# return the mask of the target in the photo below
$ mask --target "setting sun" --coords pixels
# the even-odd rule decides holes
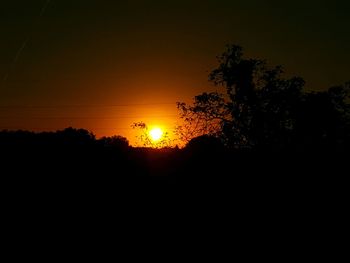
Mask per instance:
[[[162,138],[163,134],[163,131],[159,128],[158,127],[156,128],[151,129],[149,133],[152,140],[154,141],[158,141]]]

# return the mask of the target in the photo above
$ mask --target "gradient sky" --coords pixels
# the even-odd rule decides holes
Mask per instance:
[[[242,45],[247,55],[267,59],[272,64],[284,64],[288,74],[303,76],[309,89],[320,90],[350,80],[350,1],[344,0],[321,1],[305,0],[284,1],[266,0],[180,0],[172,1],[144,0],[125,1],[99,0],[51,0],[44,11],[46,0],[2,0],[0,4],[0,129],[56,130],[70,126],[89,129],[98,136],[120,134],[133,141],[134,134],[129,126],[136,121],[144,121],[151,125],[159,125],[169,130],[176,122],[176,101],[190,101],[193,96],[201,92],[214,89],[207,81],[208,72],[216,66],[215,57],[223,51],[226,44],[231,43]]]

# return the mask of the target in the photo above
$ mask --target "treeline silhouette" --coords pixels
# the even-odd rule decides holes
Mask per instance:
[[[101,183],[100,187],[118,187],[118,183],[153,184],[158,182],[170,184],[197,185],[224,182],[246,182],[250,181],[251,185],[269,182],[273,184],[273,180],[281,181],[296,180],[301,184],[309,182],[315,179],[314,183],[325,178],[330,179],[343,176],[341,169],[347,164],[348,152],[344,149],[330,152],[328,147],[311,149],[307,148],[303,151],[287,149],[276,152],[263,151],[259,149],[231,149],[225,146],[220,139],[212,136],[205,135],[194,138],[183,149],[175,148],[165,148],[159,149],[130,146],[126,138],[119,136],[105,137],[98,139],[90,132],[83,129],[68,128],[55,132],[0,131],[0,139],[2,180],[16,181],[20,184],[24,182],[29,185],[35,184],[42,185],[49,181],[52,186],[62,184],[66,187],[77,184]]]
[[[204,93],[196,97],[192,106],[180,102],[178,106],[186,125],[178,128],[178,134],[183,140],[188,142],[184,148],[167,148],[159,149],[136,147],[131,147],[126,138],[119,136],[105,137],[98,139],[90,132],[84,129],[69,128],[54,132],[4,131],[0,132],[0,156],[2,185],[17,192],[31,194],[39,193],[43,196],[61,196],[65,194],[87,196],[112,196],[120,192],[145,193],[149,194],[156,190],[166,194],[183,192],[202,193],[208,196],[225,195],[230,199],[232,194],[239,198],[251,198],[259,196],[273,200],[293,200],[309,197],[345,199],[350,137],[350,108],[349,103],[350,85],[337,86],[326,91],[314,92],[304,92],[304,81],[300,78],[282,79],[282,67],[268,68],[265,61],[244,58],[240,46],[230,46],[219,59],[220,65],[210,75],[210,79],[216,84],[224,87],[226,93]]]
[[[272,228],[278,233],[283,230],[283,235],[296,236],[307,233],[316,237],[325,234],[325,222],[329,223],[329,217],[343,219],[342,213],[347,202],[348,192],[346,180],[347,158],[342,158],[318,155],[296,155],[285,152],[273,154],[244,149],[228,149],[218,137],[202,136],[192,139],[184,149],[173,148],[157,149],[131,147],[124,137],[108,137],[97,139],[88,130],[69,128],[60,131],[36,133],[25,131],[0,131],[2,211],[6,213],[6,226],[16,226],[9,229],[30,237],[38,236],[38,231],[47,233],[54,238],[64,236],[64,241],[75,232],[82,239],[100,232],[110,235],[111,231],[124,231],[129,235],[130,228],[139,233],[149,232],[144,238],[154,234],[155,229],[173,237],[174,232],[192,230],[194,225],[198,232],[207,235],[207,228],[226,234],[230,226],[244,236],[248,233],[258,234],[262,232],[271,237]],[[336,228],[340,222],[338,219],[333,221]]]

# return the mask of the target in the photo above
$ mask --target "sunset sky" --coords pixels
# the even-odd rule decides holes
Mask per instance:
[[[2,0],[0,7],[0,129],[55,130],[71,126],[91,130],[97,137],[116,134],[126,136],[133,144],[135,134],[130,127],[133,122],[142,121],[170,131],[177,121],[176,101],[190,101],[193,96],[199,93],[216,89],[207,82],[208,74],[216,65],[216,56],[222,52],[226,44],[233,43],[243,46],[247,55],[266,59],[272,64],[284,64],[288,74],[303,76],[309,89],[321,90],[350,80],[350,0],[296,0],[292,1],[258,0],[136,0],[132,1],[100,0]]]

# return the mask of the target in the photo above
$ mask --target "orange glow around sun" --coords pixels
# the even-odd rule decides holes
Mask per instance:
[[[160,140],[163,136],[163,132],[162,129],[159,128],[159,127],[156,127],[152,128],[149,132],[150,138],[151,136],[152,141],[156,142]]]

